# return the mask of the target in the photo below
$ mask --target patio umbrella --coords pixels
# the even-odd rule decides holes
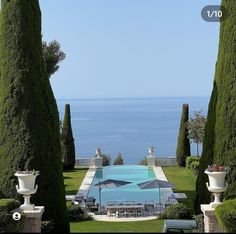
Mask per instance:
[[[106,179],[108,180],[105,180],[94,185],[94,187],[98,187],[99,189],[99,204],[100,202],[99,209],[99,213],[101,213],[101,192],[102,188],[113,188],[123,186],[131,183],[133,182],[131,182],[120,180]]]
[[[159,202],[161,205],[161,199],[160,188],[172,188],[172,190],[175,186],[172,184],[166,181],[161,180],[157,179],[152,179],[154,180],[151,180],[137,184],[139,187],[139,188],[143,190],[144,189],[152,189],[159,188]]]

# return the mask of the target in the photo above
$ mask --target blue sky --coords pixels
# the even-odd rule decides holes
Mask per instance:
[[[173,1],[167,0],[47,0],[40,0],[43,24],[43,40],[50,41],[55,39],[59,41],[62,49],[67,55],[58,72],[52,76],[51,82],[56,98],[101,98],[124,97],[193,96],[211,96],[215,65],[217,57],[218,43],[219,23],[211,23],[203,21],[201,17],[201,9],[206,5],[213,5],[220,4],[220,0],[203,0],[192,1],[186,0]]]

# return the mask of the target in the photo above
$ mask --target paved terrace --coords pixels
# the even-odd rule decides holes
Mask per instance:
[[[83,194],[85,198],[86,196],[87,198],[87,195],[91,186],[92,182],[96,172],[96,168],[92,167],[90,167],[87,172],[83,180],[78,192]]]

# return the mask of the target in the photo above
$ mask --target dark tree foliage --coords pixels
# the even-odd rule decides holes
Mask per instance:
[[[17,180],[14,174],[18,168],[23,169],[32,169],[39,170],[41,175],[37,177],[38,191],[32,197],[32,202],[37,205],[41,205],[45,206],[45,211],[43,215],[43,220],[51,220],[55,223],[56,231],[65,232],[69,232],[69,225],[65,197],[65,190],[63,181],[61,155],[59,133],[59,120],[57,107],[45,68],[42,53],[41,28],[41,13],[38,0],[1,0],[0,27],[0,52],[1,56],[0,63],[0,197],[13,198],[17,197],[16,188]]]
[[[65,56],[66,56],[64,52],[60,50],[60,44],[55,40],[52,41],[48,43],[44,41],[42,46],[43,48],[43,56],[46,68],[47,73],[49,78],[59,69],[59,67],[58,63],[62,62],[65,58]]]
[[[187,125],[189,117],[189,108],[188,104],[183,104],[182,110],[182,114],[181,119],[179,131],[178,141],[176,153],[176,158],[178,166],[185,167],[186,159],[187,156],[191,156],[190,147],[190,143],[188,135],[188,130]]]
[[[231,171],[227,174],[226,179],[229,184],[225,193],[224,196],[231,196],[236,194],[236,83],[235,79],[236,75],[236,24],[236,2],[232,1],[222,0],[222,6],[227,10],[227,16],[225,20],[220,22],[220,30],[219,41],[218,56],[215,73],[214,85],[209,105],[208,114],[203,146],[203,151],[200,162],[200,165],[196,188],[197,194],[196,204],[199,209],[199,204],[205,203],[209,203],[210,199],[210,195],[206,188],[207,176],[203,173],[208,164],[216,164],[229,166]]]
[[[124,165],[124,161],[122,156],[121,153],[118,153],[118,154],[115,159],[113,165]]]
[[[101,154],[102,160],[102,165],[105,166],[110,166],[111,160],[110,156],[106,154]]]
[[[65,106],[65,111],[63,123],[62,132],[62,155],[64,170],[69,170],[74,169],[75,161],[75,148],[73,135],[72,130],[71,121],[70,106],[71,105],[67,104]]]

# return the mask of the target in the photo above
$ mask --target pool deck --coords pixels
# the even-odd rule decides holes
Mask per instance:
[[[154,172],[157,179],[165,181],[168,181],[162,169],[162,167],[158,166],[154,167],[153,168]]]
[[[139,217],[131,217],[127,218],[127,217],[124,218],[110,217],[106,215],[94,215],[93,213],[89,213],[94,219],[96,221],[100,221],[117,222],[126,222],[143,221],[152,220],[157,219],[157,216],[153,216]]]
[[[87,197],[88,193],[92,183],[94,177],[96,172],[96,168],[92,167],[90,167],[87,172],[83,180],[79,189],[78,193],[81,193],[85,196],[83,197]]]

